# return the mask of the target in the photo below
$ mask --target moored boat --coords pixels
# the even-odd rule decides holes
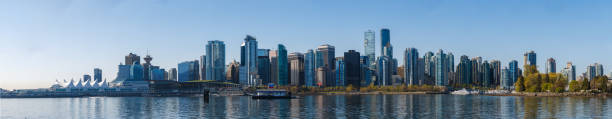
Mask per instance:
[[[253,95],[252,93],[252,98],[255,99],[290,99],[291,97],[290,91],[289,93],[288,91],[281,89],[258,89]]]

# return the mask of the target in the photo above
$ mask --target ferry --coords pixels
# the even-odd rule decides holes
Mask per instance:
[[[256,90],[255,94],[252,95],[252,99],[291,99],[291,93],[286,90],[280,89],[258,89],[260,90]]]

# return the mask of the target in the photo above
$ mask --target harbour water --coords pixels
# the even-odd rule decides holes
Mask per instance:
[[[506,96],[444,95],[440,94],[436,95],[422,94],[424,95],[315,95],[305,96],[295,99],[256,100],[246,96],[221,96],[199,97],[93,97],[71,98],[0,98],[0,118],[4,119],[45,118],[63,119],[80,118],[488,118],[607,118],[612,117],[612,98],[602,97],[524,97]]]

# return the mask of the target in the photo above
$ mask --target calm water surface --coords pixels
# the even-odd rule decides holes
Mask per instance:
[[[56,119],[85,118],[488,118],[612,118],[611,106],[612,98],[600,97],[527,97],[493,96],[468,96],[446,95],[352,95],[348,96],[342,95],[314,95],[312,96],[305,96],[299,99],[255,100],[245,96],[222,97],[212,96],[208,98],[198,97],[99,97],[77,98],[33,98],[11,99],[0,99],[0,118],[5,119],[16,118],[20,119],[27,118],[52,118]]]

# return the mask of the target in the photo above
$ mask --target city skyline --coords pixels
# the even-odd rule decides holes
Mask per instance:
[[[208,41],[218,40],[226,42],[226,65],[233,60],[240,60],[240,45],[245,35],[253,35],[258,41],[258,48],[276,50],[279,43],[285,45],[288,53],[295,52],[305,53],[309,49],[316,49],[318,45],[329,44],[336,47],[335,54],[341,54],[352,49],[364,54],[364,31],[373,30],[375,34],[376,45],[375,49],[376,56],[381,56],[380,28],[390,28],[393,55],[402,66],[404,49],[413,47],[419,50],[420,54],[442,50],[446,53],[451,52],[455,55],[453,59],[458,59],[462,54],[471,57],[481,56],[485,60],[500,60],[503,67],[508,67],[508,61],[518,60],[520,69],[523,65],[523,54],[531,50],[537,53],[538,68],[542,73],[547,59],[551,57],[555,59],[557,64],[556,68],[561,70],[566,62],[572,62],[576,67],[576,75],[585,72],[588,65],[596,63],[603,64],[604,69],[610,69],[612,55],[605,55],[612,50],[611,43],[605,31],[609,31],[610,23],[605,22],[610,16],[593,13],[579,14],[571,10],[595,10],[587,7],[597,5],[584,3],[566,6],[555,3],[550,8],[518,10],[536,12],[522,17],[511,17],[520,13],[504,11],[486,13],[503,13],[499,16],[477,17],[479,16],[459,17],[458,21],[443,20],[445,15],[461,15],[451,10],[458,9],[470,14],[480,14],[475,10],[460,8],[436,8],[435,5],[449,5],[441,3],[416,3],[420,5],[431,5],[430,7],[414,8],[393,7],[401,10],[416,9],[426,11],[431,14],[413,14],[407,16],[416,17],[431,17],[405,21],[411,17],[403,17],[396,21],[370,19],[354,21],[349,18],[357,18],[359,11],[343,11],[357,8],[340,8],[340,13],[349,14],[338,20],[329,20],[331,14],[323,14],[326,18],[318,19],[322,24],[310,26],[300,24],[301,20],[293,19],[275,24],[270,23],[265,15],[280,17],[285,12],[261,11],[256,10],[246,13],[238,13],[229,10],[230,15],[197,24],[200,28],[187,28],[189,23],[196,23],[214,12],[203,15],[179,15],[178,19],[189,21],[183,24],[170,25],[169,18],[136,24],[138,20],[173,14],[171,12],[158,15],[151,14],[158,11],[137,11],[121,14],[116,10],[135,9],[170,9],[162,6],[182,4],[173,2],[150,3],[142,5],[130,2],[111,3],[100,6],[87,2],[75,2],[70,4],[57,3],[26,11],[23,15],[0,12],[9,18],[8,22],[0,23],[9,27],[0,28],[0,50],[4,56],[0,60],[5,67],[0,70],[5,77],[0,81],[0,88],[11,89],[34,88],[45,88],[56,79],[77,79],[85,74],[93,76],[93,68],[100,68],[104,79],[111,81],[116,77],[117,67],[125,55],[132,52],[143,57],[149,54],[156,59],[151,63],[166,69],[177,68],[178,62],[193,61],[205,54],[205,46]],[[265,14],[261,16],[250,16],[245,18],[254,17],[255,21],[233,25],[240,21],[228,21],[214,27],[205,27],[221,21],[234,19],[251,12]],[[107,19],[90,21],[110,25],[106,27],[85,24],[86,17],[96,16],[89,14],[98,11]],[[56,24],[36,20],[28,21],[19,21],[30,17],[48,18],[52,21],[67,20]],[[299,7],[296,12],[306,12],[310,9],[325,10],[331,5],[321,8]],[[600,19],[570,19],[563,15],[589,17],[595,17]],[[401,16],[395,11],[381,16],[388,19]],[[94,8],[85,9],[82,14],[71,7],[99,6]],[[490,21],[477,26],[472,23],[487,19],[500,20],[496,22]],[[139,13],[150,13],[139,17],[120,16]],[[3,9],[21,10],[21,8],[0,5]],[[205,8],[219,12],[226,8],[215,8],[210,6]],[[518,22],[514,22],[499,18],[516,18]],[[473,5],[480,9],[496,9],[483,6]],[[610,13],[602,5],[600,13]],[[126,21],[113,21],[108,18],[119,18]],[[243,29],[234,32],[241,25],[248,25]],[[559,18],[555,23],[546,24],[555,18]],[[375,4],[375,7],[382,7],[389,4]],[[377,15],[369,12],[364,14],[372,17]],[[210,3],[218,6],[230,3]],[[187,6],[182,12],[187,11],[194,6]],[[486,2],[494,6],[502,3]],[[287,18],[301,18],[298,14]],[[191,17],[200,17],[193,21],[187,19]],[[274,6],[265,10],[280,9]],[[595,21],[601,24],[582,23]],[[532,15],[546,15],[546,17],[530,16]],[[72,16],[76,16],[75,20],[68,20]],[[342,19],[350,23],[339,23]],[[447,24],[443,22],[458,22],[454,24]],[[454,60],[454,66],[458,65],[458,60]],[[510,25],[500,25],[509,21]],[[179,31],[162,30],[166,28]],[[497,9],[511,9],[506,7]],[[40,74],[34,76],[29,73]],[[529,25],[517,23],[524,22]],[[558,10],[561,8],[570,10]],[[166,24],[154,24],[160,22]]]

